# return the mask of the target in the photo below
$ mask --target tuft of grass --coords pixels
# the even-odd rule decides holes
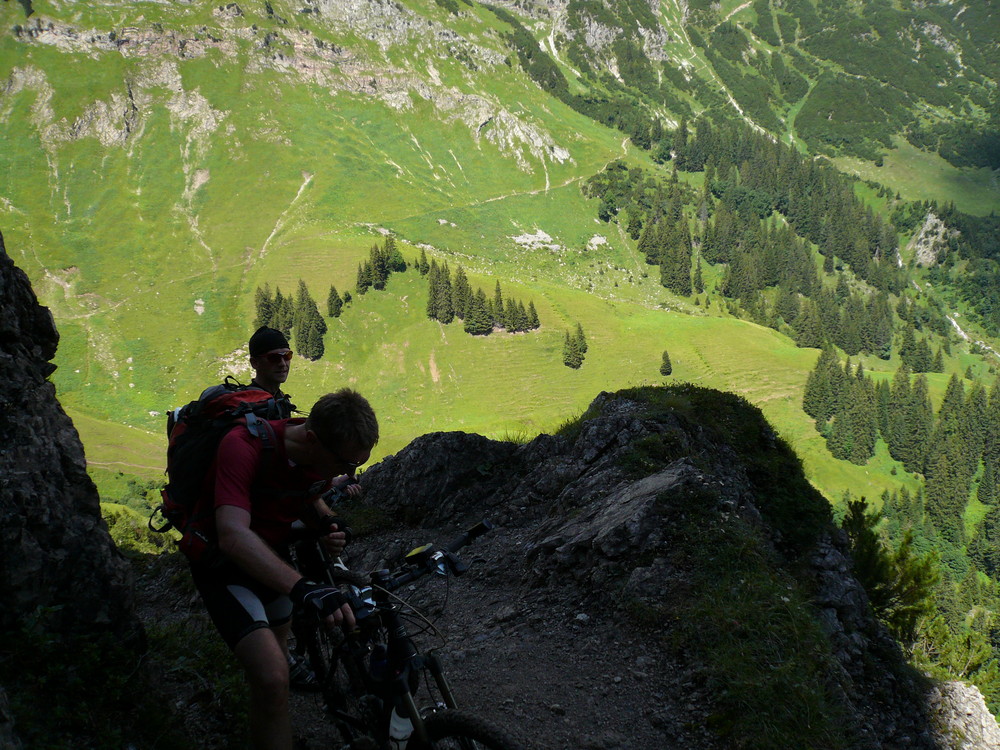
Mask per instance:
[[[497,434],[492,436],[487,436],[499,442],[509,443],[515,445],[526,445],[536,436],[523,429],[509,429],[504,430]]]
[[[175,532],[159,533],[151,531],[148,526],[148,514],[142,514],[124,505],[112,503],[101,503],[101,511],[112,539],[119,550],[128,557],[138,557],[148,554],[160,554],[174,549],[173,541],[180,536]]]

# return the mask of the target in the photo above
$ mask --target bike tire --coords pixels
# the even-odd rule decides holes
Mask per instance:
[[[429,741],[424,742],[415,737],[411,737],[406,746],[406,750],[521,750],[522,746],[501,729],[478,717],[459,710],[448,709],[434,714],[424,720]]]

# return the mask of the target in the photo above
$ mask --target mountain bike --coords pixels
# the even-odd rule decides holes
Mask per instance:
[[[293,562],[306,577],[339,585],[353,608],[358,628],[346,635],[341,628],[327,629],[317,614],[297,610],[293,617],[294,653],[305,654],[321,686],[325,707],[345,743],[337,750],[518,750],[521,746],[501,730],[478,717],[460,710],[435,650],[420,652],[406,624],[420,623],[425,631],[430,623],[393,592],[426,575],[459,576],[468,569],[455,552],[493,527],[485,519],[445,546],[425,545],[411,551],[397,568],[360,574],[327,557],[320,543],[304,541],[292,547]]]

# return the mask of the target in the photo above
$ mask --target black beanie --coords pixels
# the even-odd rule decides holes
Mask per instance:
[[[274,349],[289,348],[288,341],[281,331],[266,326],[262,326],[250,337],[249,344],[249,356],[256,357]]]

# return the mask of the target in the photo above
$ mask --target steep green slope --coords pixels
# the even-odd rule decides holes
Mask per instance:
[[[398,234],[410,261],[421,243],[432,258],[466,267],[474,283],[488,290],[500,279],[507,294],[535,302],[543,325],[538,332],[477,339],[425,319],[426,283],[412,272],[392,277],[388,291],[356,298],[327,334],[327,355],[316,364],[296,359],[290,390],[304,408],[320,393],[348,382],[369,394],[383,415],[386,453],[430,429],[472,429],[493,434],[529,434],[553,427],[601,390],[657,381],[661,352],[670,350],[675,377],[748,394],[796,445],[818,485],[831,497],[848,488],[873,493],[898,485],[879,472],[830,460],[819,435],[798,407],[806,374],[816,354],[771,331],[675,297],[661,287],[619,225],[596,222],[596,202],[582,197],[580,184],[618,156],[659,170],[618,131],[603,127],[566,96],[550,97],[522,69],[511,22],[479,5],[460,4],[457,16],[429,1],[405,3],[245,3],[240,6],[91,3],[68,10],[58,3],[35,2],[29,19],[18,4],[3,4],[0,50],[2,168],[8,176],[0,208],[7,244],[57,318],[63,337],[55,377],[63,402],[78,419],[93,467],[155,476],[163,458],[162,412],[228,373],[247,375],[241,347],[251,327],[253,291],[264,282],[290,293],[303,278],[319,300],[330,285],[353,290],[356,268],[383,230]],[[737,31],[718,30],[722,19],[741,28],[764,9],[730,3],[715,13],[697,7],[689,25],[678,5],[664,4],[655,16],[643,3],[613,3],[594,26],[597,4],[570,3],[564,13],[517,16],[568,79],[568,94],[595,93],[672,120],[706,109],[735,111],[741,97],[712,91],[726,76],[722,53],[743,54]],[[592,347],[580,372],[561,366],[563,332],[580,322]],[[645,88],[651,74],[636,51],[659,45],[656,94]],[[602,46],[600,29],[616,24],[626,33]],[[698,42],[726,33],[736,42],[709,48]],[[598,42],[582,47],[581,23],[597,33]],[[628,45],[659,23],[651,42]],[[802,109],[790,92],[781,106]]]

